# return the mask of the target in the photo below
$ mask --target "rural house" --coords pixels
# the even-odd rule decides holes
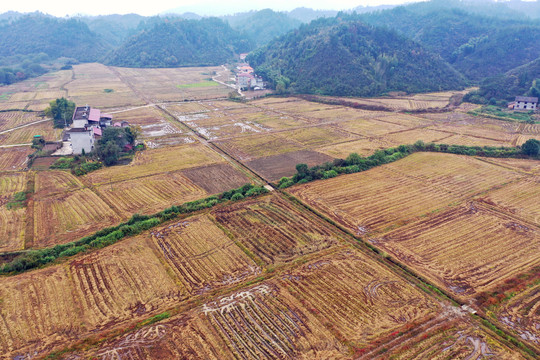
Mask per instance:
[[[538,97],[532,97],[516,96],[514,104],[514,110],[531,110],[535,111],[537,109],[538,101]]]
[[[102,127],[110,126],[112,122],[112,115],[104,114],[102,115],[100,110],[92,108],[87,105],[80,107],[76,107],[72,119],[73,121],[71,126],[65,133],[64,138],[71,143],[70,144],[72,152],[77,155],[83,152],[88,153],[94,150],[95,144],[102,134]]]

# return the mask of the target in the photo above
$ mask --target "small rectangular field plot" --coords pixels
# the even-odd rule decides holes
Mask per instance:
[[[28,160],[27,156],[34,151],[28,146],[20,146],[18,147],[0,148],[0,171],[13,171],[20,170],[24,169],[26,164]]]
[[[397,124],[373,119],[360,118],[360,119],[340,121],[337,125],[344,130],[360,136],[373,137],[379,136],[400,131],[403,131],[411,128],[410,126]]]
[[[436,142],[438,143],[450,145],[480,146],[492,146],[496,147],[507,146],[511,146],[511,142],[504,140],[499,140],[489,139],[481,137],[462,135],[454,135],[450,134],[450,136],[440,139]]]
[[[15,127],[30,123],[41,120],[43,118],[36,116],[35,113],[28,112],[14,111],[7,112],[0,112],[0,131],[15,128]]]
[[[0,206],[4,204],[11,200],[12,195],[17,192],[26,191],[27,172],[6,172],[4,173],[0,173]]]
[[[351,134],[340,129],[328,126],[319,126],[315,127],[305,127],[298,129],[276,133],[280,136],[286,139],[292,139],[306,147],[311,148],[322,146],[354,140],[359,138],[359,136]]]
[[[516,333],[524,340],[536,345],[540,344],[540,284],[536,283],[516,293],[512,293],[511,297],[503,302],[502,305],[496,312],[499,321]]]
[[[142,152],[138,152],[132,163],[126,166],[117,166],[105,168],[91,173],[85,176],[85,181],[95,185],[107,183],[127,180],[174,171],[200,166],[218,163],[223,163],[225,160],[217,153],[205,146],[197,143],[198,144],[189,144],[171,147],[166,147],[154,149],[149,149]]]
[[[34,204],[34,246],[39,247],[52,246],[59,243],[65,243],[95,232],[101,229],[118,223],[121,219],[108,204],[98,197],[95,193],[88,189],[82,189],[74,191],[41,198],[36,198]]]
[[[46,141],[56,141],[61,139],[62,129],[57,129],[53,128],[53,123],[48,121],[41,123],[23,127],[6,133],[0,134],[0,143],[4,145],[27,144],[31,144],[32,140],[35,135],[42,135]]]
[[[203,293],[220,287],[232,285],[253,277],[260,273],[261,269],[206,215],[202,215],[186,219],[151,231],[151,238],[156,248],[190,294]]]
[[[292,359],[347,359],[351,357],[347,347],[339,342],[326,327],[296,301],[279,288],[269,283],[264,283],[259,285],[236,291],[229,295],[218,298],[192,310],[165,321],[133,331],[119,338],[106,342],[96,349],[89,349],[87,353],[80,353],[85,357],[94,357],[107,358],[114,356],[125,358],[168,359],[178,358],[187,359],[230,360],[238,359],[251,360]]]
[[[489,192],[478,197],[479,200],[490,205],[494,204],[508,212],[528,221],[540,226],[540,177],[536,176],[518,181]]]
[[[428,317],[432,317],[440,311],[440,305],[419,289],[373,260],[353,250],[344,250],[307,263],[285,275],[280,276],[279,285],[282,288],[303,305],[303,310],[311,312],[329,327],[338,338],[343,339],[359,348],[365,347],[380,337],[400,331],[408,325],[412,325]]]
[[[376,150],[383,149],[390,147],[389,143],[381,139],[375,138],[366,138],[357,140],[345,142],[333,145],[324,146],[316,149],[317,151],[325,154],[335,158],[345,159],[349,155],[352,153],[356,153],[364,157],[372,155]]]
[[[447,138],[453,136],[453,134],[432,130],[423,128],[424,129],[415,129],[407,130],[389,134],[384,136],[383,139],[389,143],[393,147],[401,145],[408,145],[413,144],[417,141],[423,141],[424,143],[437,142],[445,142]]]
[[[496,165],[525,172],[525,173],[536,174],[540,173],[540,161],[536,160],[527,159],[495,158],[487,158],[484,160]]]
[[[0,203],[0,252],[3,252],[19,250],[24,248],[24,238],[25,228],[26,208],[8,209],[6,205]]]
[[[89,104],[94,107],[110,107],[132,105],[142,105],[143,101],[141,97],[131,90],[128,85],[123,82],[112,68],[96,63],[84,64],[74,66],[74,80],[65,86],[71,99],[77,103],[82,104]]]
[[[513,351],[503,344],[496,338],[486,332],[475,322],[457,308],[448,307],[443,310],[440,315],[405,331],[396,333],[386,338],[382,339],[376,344],[356,351],[356,360],[371,360],[396,359],[400,360],[421,359],[477,359],[485,357],[493,357],[494,359],[509,360],[523,359],[519,353]]]
[[[100,328],[105,324],[111,322],[120,323],[140,317],[148,317],[150,313],[159,313],[185,299],[187,295],[186,289],[179,286],[173,281],[145,238],[141,236],[126,240],[89,255],[83,256],[70,262],[68,267],[73,284],[74,292],[80,297],[81,311],[85,315],[77,318],[83,318],[90,329]]]
[[[214,142],[220,147],[223,147],[226,151],[231,153],[235,158],[243,161],[247,161],[264,156],[268,157],[272,155],[276,155],[305,149],[305,146],[292,139],[287,139],[277,134],[265,134],[263,135],[255,135],[247,137],[233,138],[225,140],[218,140]]]
[[[402,225],[420,216],[445,207],[449,204],[461,198],[442,187],[428,186],[422,182],[408,177],[393,174],[382,167],[369,170],[369,171],[348,175],[343,175],[332,179],[324,180],[293,187],[288,191],[310,205],[321,211],[331,218],[358,235],[383,231],[390,227]]]
[[[209,81],[212,72],[223,70],[218,67],[193,67],[189,68],[149,69],[115,68],[125,80],[146,97],[153,101],[169,101],[194,100],[221,97],[225,98],[231,89],[225,86]]]
[[[540,233],[537,228],[523,223],[508,215],[472,202],[429,217],[386,234],[379,238],[371,238],[372,243],[388,252],[413,269],[446,289],[463,298],[468,298],[480,292],[487,291],[505,279],[516,275],[539,263]]]
[[[80,311],[80,305],[78,297],[73,293],[70,277],[63,266],[53,266],[48,268],[14,276],[0,279],[0,296],[2,303],[0,310],[0,346],[3,356],[11,359],[23,353],[31,354],[40,353],[53,345],[57,345],[75,340],[84,328],[83,315]]]
[[[43,197],[59,193],[62,193],[80,189],[84,186],[78,177],[72,175],[69,171],[55,170],[50,170],[48,171],[41,171],[36,173],[35,182],[35,192],[38,197]]]
[[[211,212],[218,222],[224,227],[244,246],[257,257],[268,264],[288,262],[299,256],[330,247],[338,242],[339,236],[334,230],[329,229],[327,225],[317,218],[282,198],[280,195],[270,195],[259,199],[243,201]]]
[[[450,154],[423,152],[425,153],[415,153],[401,160],[388,165],[384,167],[385,170],[422,181],[427,186],[432,186],[441,187],[461,196],[471,195],[491,188],[523,177],[521,173],[487,163],[473,157]]]
[[[129,218],[133,213],[147,214],[151,214],[175,204],[177,205],[185,202],[203,198],[207,195],[206,191],[178,172],[172,173],[161,174],[119,182],[115,182],[101,185],[96,188],[99,193],[101,198],[107,200],[120,215],[124,218]]]
[[[298,151],[293,151],[278,155],[262,157],[254,160],[244,162],[248,167],[269,181],[276,181],[285,176],[293,176],[296,172],[296,164],[304,163],[311,167],[312,166],[319,165],[333,160],[333,158],[325,154],[309,150],[300,150]]]
[[[222,163],[193,168],[182,171],[182,175],[188,178],[195,184],[203,189],[210,194],[217,194],[243,185],[251,182],[251,180],[244,174],[227,163]]]

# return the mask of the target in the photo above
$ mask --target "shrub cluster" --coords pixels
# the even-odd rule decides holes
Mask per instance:
[[[7,209],[13,210],[18,209],[25,206],[25,203],[27,199],[27,193],[23,191],[24,192],[18,192],[14,194],[12,199],[6,205]]]
[[[0,268],[0,274],[18,273],[38,267],[56,260],[56,259],[75,255],[91,249],[96,249],[105,247],[113,244],[125,237],[135,235],[176,217],[180,214],[185,214],[212,207],[219,203],[238,200],[247,197],[259,195],[268,192],[264,187],[258,187],[251,184],[247,184],[239,188],[227,191],[223,193],[195,201],[185,203],[178,206],[173,206],[153,215],[143,215],[135,214],[126,222],[122,223],[117,226],[103,229],[89,236],[84,237],[76,241],[64,244],[60,244],[53,247],[37,250],[30,250],[18,256],[11,261],[4,264]]]

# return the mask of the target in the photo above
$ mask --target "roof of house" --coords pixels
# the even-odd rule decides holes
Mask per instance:
[[[101,114],[101,119],[111,119],[111,120],[113,119],[113,115],[109,114]]]
[[[71,133],[78,132],[87,132],[91,130],[84,127],[81,128],[72,128],[67,131],[67,132]]]
[[[90,111],[90,107],[88,106],[85,106],[81,107],[76,107],[72,120],[79,120],[88,119],[88,115]]]
[[[538,97],[532,97],[516,96],[515,101],[527,102],[538,103]]]
[[[251,78],[255,77],[251,74],[245,73],[241,73],[236,76],[238,77],[245,77]]]
[[[88,116],[88,120],[90,121],[99,122],[101,113],[102,112],[98,109],[90,108],[90,111]]]
[[[94,135],[101,136],[102,136],[102,129],[97,127],[94,127]]]

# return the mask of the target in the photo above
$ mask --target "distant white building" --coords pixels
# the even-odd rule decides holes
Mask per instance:
[[[517,96],[515,99],[514,106],[514,110],[531,110],[535,111],[537,109],[538,101],[538,97],[531,97]]]

